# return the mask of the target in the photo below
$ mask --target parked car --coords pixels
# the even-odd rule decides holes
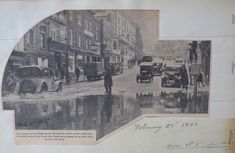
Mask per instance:
[[[162,71],[163,64],[161,63],[154,63],[153,66],[154,75],[161,75]]]
[[[181,67],[179,66],[174,65],[170,66],[166,66],[164,69],[163,74],[162,72],[161,85],[163,87],[175,87],[180,88],[181,84],[181,79],[179,73],[180,73],[180,69]]]
[[[123,65],[122,67],[121,63],[110,63],[110,65],[112,68],[112,74],[114,75],[118,74],[122,74],[123,72]]]
[[[38,66],[22,66],[17,69],[17,75],[19,79],[16,86],[16,92],[19,94],[32,93],[32,94],[37,92],[56,91],[62,91],[62,81],[58,79],[55,78],[53,71],[51,68]]]
[[[84,65],[84,69],[83,67],[84,74],[87,78],[89,80],[96,79],[100,80],[104,75],[105,70],[104,69],[104,63],[102,62],[91,62],[89,63],[85,63]]]
[[[151,62],[144,62],[140,64],[140,71],[137,75],[136,78],[136,82],[138,83],[143,81],[147,82],[145,81],[152,82],[153,80],[153,75],[154,77],[153,68],[153,63]]]
[[[142,57],[142,62],[152,62],[153,61],[153,57],[149,55],[146,55]]]

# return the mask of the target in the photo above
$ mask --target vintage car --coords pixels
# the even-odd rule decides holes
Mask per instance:
[[[89,81],[93,79],[98,80],[96,79],[100,80],[104,75],[105,71],[104,67],[104,63],[102,62],[91,62],[89,63],[85,63],[84,65],[84,69],[83,67],[84,74],[87,78],[88,81],[89,79]]]
[[[112,74],[114,75],[118,74],[122,74],[123,72],[123,67],[121,63],[110,63],[110,65],[112,69]]]
[[[32,93],[32,94],[37,92],[56,91],[62,91],[62,81],[58,79],[55,78],[54,74],[52,69],[47,67],[43,67],[35,65],[36,66],[23,66],[18,68],[17,71],[17,75],[19,79],[16,86],[16,93],[21,94]]]
[[[153,67],[154,75],[161,75],[162,73],[162,68],[163,64],[161,63],[157,63],[157,62],[153,64]]]
[[[143,81],[147,82],[145,81],[152,82],[153,80],[153,75],[154,77],[153,68],[153,63],[151,62],[142,62],[139,67],[140,67],[140,71],[137,75],[136,78],[136,82],[138,83]]]
[[[181,82],[180,73],[179,75],[181,67],[179,66],[173,65],[169,65],[171,66],[167,66],[165,67],[163,73],[162,71],[161,86],[164,87],[173,87],[180,88],[181,86]]]

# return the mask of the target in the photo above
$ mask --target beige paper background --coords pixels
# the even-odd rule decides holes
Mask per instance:
[[[231,62],[235,60],[235,24],[232,24],[232,14],[235,14],[235,0],[177,0],[173,1],[165,0],[120,0],[116,1],[108,0],[72,0],[64,1],[60,0],[54,1],[38,1],[0,1],[0,66],[0,79],[2,79],[2,74],[6,63],[12,50],[20,37],[31,27],[44,18],[54,13],[64,9],[153,9],[160,10],[160,39],[181,39],[212,40],[212,50],[211,89],[210,118],[216,118],[235,117],[235,75],[231,75]],[[124,130],[105,140],[97,146],[73,146],[69,145],[65,146],[50,146],[44,145],[36,146],[23,146],[25,145],[16,146],[14,140],[14,119],[13,112],[5,111],[0,113],[0,153],[14,152],[21,153],[39,153],[43,152],[47,153],[84,152],[84,148],[86,152],[122,152],[127,153],[140,152],[153,153],[157,144],[149,146],[146,141],[142,141],[136,144],[133,138],[121,146],[117,145],[118,142],[128,137],[128,130]],[[143,137],[137,134],[136,138]],[[146,148],[143,150],[138,150],[138,148]]]

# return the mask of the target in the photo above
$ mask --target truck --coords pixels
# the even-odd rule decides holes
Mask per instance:
[[[88,63],[85,63],[83,68],[84,74],[87,78],[88,81],[89,79],[89,81],[93,79],[98,80],[99,80],[103,77],[105,72],[104,67],[104,63],[102,62],[92,62]]]

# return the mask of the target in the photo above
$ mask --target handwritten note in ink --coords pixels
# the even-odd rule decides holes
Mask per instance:
[[[109,139],[109,143],[116,144],[125,148],[125,146],[137,146],[141,145],[143,147],[133,147],[130,152],[133,153],[154,153],[158,152],[163,153],[235,153],[235,119],[218,119],[196,118],[175,118],[147,117],[143,119],[136,122],[116,135],[115,134]]]
[[[235,120],[224,120],[202,119],[175,119],[177,118],[170,119],[151,119],[151,123],[148,118],[142,121],[137,123],[132,126],[132,130],[133,129],[137,135],[141,133],[146,138],[142,138],[146,141],[150,140],[152,141],[148,143],[161,141],[160,146],[162,152],[171,153],[189,153],[187,152],[194,153],[204,152],[207,153],[217,152],[224,153],[235,153],[235,139],[234,135],[235,131]],[[156,120],[156,122],[152,121]]]

